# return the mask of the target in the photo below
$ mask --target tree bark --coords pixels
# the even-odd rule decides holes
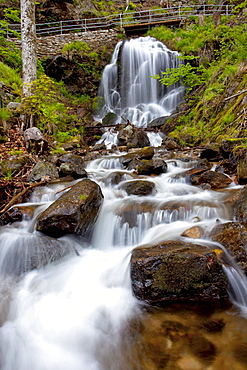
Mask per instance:
[[[35,14],[35,4],[34,0],[21,0],[21,26],[22,48],[22,54],[23,92],[23,97],[27,96],[31,94],[30,89],[30,83],[37,79],[36,70],[37,70],[36,47],[36,37]]]

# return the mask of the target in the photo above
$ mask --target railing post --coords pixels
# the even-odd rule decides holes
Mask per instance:
[[[206,5],[204,3],[203,8],[203,13],[205,16],[206,10]]]
[[[122,13],[119,14],[120,20],[120,28],[121,30],[123,25],[122,20]]]
[[[149,23],[151,23],[151,13],[149,9]]]
[[[84,21],[85,24],[84,27],[85,29],[85,33],[87,31],[86,20],[85,18]]]
[[[60,21],[60,34],[62,35],[63,34],[62,25],[62,21]]]
[[[229,14],[228,9],[228,3],[226,6],[226,16],[230,15]]]
[[[180,9],[180,4],[179,2],[178,11],[178,16],[180,20],[180,14],[181,16]]]

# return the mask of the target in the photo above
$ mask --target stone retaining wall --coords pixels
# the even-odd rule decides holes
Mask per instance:
[[[96,49],[103,44],[106,45],[108,44],[112,47],[116,45],[119,40],[119,33],[113,30],[103,30],[101,31],[92,31],[88,32],[74,33],[58,35],[42,37],[37,37],[37,55],[39,58],[46,59],[54,55],[61,53],[63,46],[72,42],[79,41],[85,42],[92,46],[96,48]],[[21,47],[21,41],[17,39],[11,39],[20,49]]]

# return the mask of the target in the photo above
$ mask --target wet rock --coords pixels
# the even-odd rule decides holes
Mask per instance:
[[[168,172],[167,171],[167,163],[164,161],[160,159],[153,159],[153,163],[152,174],[158,175],[164,173]]]
[[[145,175],[150,176],[152,173],[153,165],[153,161],[151,160],[140,160],[142,161],[138,161],[136,167],[135,165],[135,169],[139,175]],[[131,164],[133,162],[132,160]]]
[[[177,142],[171,138],[167,136],[162,140],[162,145],[165,149],[170,150],[174,150],[179,148],[179,146]]]
[[[126,191],[128,195],[136,195],[143,196],[152,194],[155,188],[155,184],[153,182],[142,180],[136,180],[128,182],[127,182],[122,185],[121,188],[122,189]]]
[[[72,154],[68,153],[69,154],[64,154],[58,157],[56,161],[56,165],[59,166],[64,163],[69,163],[74,164],[84,169],[85,167],[85,162],[83,158],[79,155]]]
[[[216,167],[216,172],[224,172],[225,174],[232,175],[236,173],[237,171],[237,163],[235,159],[234,158],[232,159],[224,159],[224,160],[219,162],[219,166]]]
[[[12,208],[0,216],[0,226],[1,226],[13,223],[13,222],[20,221],[23,219],[23,213],[17,208]]]
[[[170,116],[162,116],[160,117],[159,117],[151,121],[148,125],[148,127],[159,127],[163,125],[164,127],[166,123],[166,120],[170,118]],[[173,127],[170,132],[173,130],[174,126],[173,124]]]
[[[133,293],[139,299],[158,306],[166,301],[202,301],[215,302],[227,299],[227,281],[221,265],[215,253],[207,248],[197,244],[185,243],[178,241],[168,241],[153,247],[138,247],[133,250],[131,258],[131,277]]]
[[[145,147],[150,145],[150,142],[146,132],[145,132],[130,124],[125,124],[127,125],[122,125],[118,133],[117,138],[117,145],[119,146],[130,145],[133,147],[141,147],[139,148]]]
[[[108,112],[102,120],[102,125],[115,125],[118,119],[118,117],[115,113],[111,112]]]
[[[109,174],[106,179],[105,182],[107,185],[116,185],[120,183],[121,181],[133,178],[134,177],[130,174],[127,174],[123,172],[114,172],[110,174]]]
[[[26,149],[30,152],[32,152],[37,155],[38,154],[43,154],[46,150],[48,146],[48,144],[43,135],[41,131],[36,127],[32,127],[27,129],[24,131],[24,138]]]
[[[70,154],[64,154],[57,159],[57,163],[56,163],[59,167],[59,175],[60,177],[71,176],[75,179],[84,178],[82,177],[87,177],[87,173],[85,170],[85,163],[83,159],[78,155]]]
[[[63,235],[73,233],[81,235],[85,234],[93,226],[97,219],[100,208],[103,201],[103,196],[100,187],[94,182],[88,179],[84,179],[77,183],[68,191],[63,194],[43,212],[38,216],[37,225],[37,229],[50,236],[59,237]]]
[[[59,178],[59,174],[57,169],[55,165],[54,164],[50,162],[46,162],[42,161],[37,163],[32,170],[28,178],[28,181],[31,182],[38,182],[42,181],[43,178],[49,178],[50,180],[54,180]]]
[[[74,164],[68,163],[63,163],[59,168],[59,176],[62,177],[71,176],[72,178],[77,179],[87,177],[87,172],[83,169],[82,169],[78,166]]]
[[[149,176],[154,175],[159,175],[162,173],[166,173],[167,171],[167,165],[165,161],[157,159],[153,160],[147,160],[143,159],[143,160],[134,159],[128,164],[127,169],[130,170],[135,170],[138,174],[139,175]]]
[[[201,166],[195,167],[188,170],[182,172],[173,176],[174,179],[186,178],[189,179],[195,175],[199,175],[204,172],[208,170],[208,166],[203,165]]]
[[[85,163],[86,162],[89,162],[101,157],[102,155],[100,151],[93,151],[88,153],[87,153],[84,158]]]
[[[226,223],[217,225],[211,230],[210,236],[212,240],[222,244],[230,253],[245,273],[247,276],[247,223],[235,222],[228,222]]]
[[[232,183],[232,179],[225,175],[224,174],[212,171],[206,171],[201,174],[197,174],[193,175],[190,177],[190,181],[192,185],[196,185],[209,184],[212,189],[221,189],[225,188],[230,184]]]
[[[181,235],[181,236],[186,237],[193,238],[197,239],[195,238],[201,238],[203,236],[204,232],[202,228],[198,226],[193,226],[195,227],[192,227],[184,231]]]
[[[247,185],[245,185],[238,193],[235,198],[234,201],[232,208],[233,212],[233,217],[236,221],[247,222]]]
[[[139,149],[127,154],[120,158],[121,163],[125,166],[129,166],[128,165],[132,160],[137,159],[139,160],[144,159],[148,160],[153,158],[154,154],[154,149],[151,147],[144,147],[146,148]]]

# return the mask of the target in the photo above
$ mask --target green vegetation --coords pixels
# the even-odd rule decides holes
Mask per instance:
[[[218,141],[227,137],[246,137],[246,118],[245,105],[246,93],[229,100],[223,100],[247,89],[247,29],[243,14],[238,13],[247,7],[247,0],[243,1],[232,1],[235,7],[236,16],[228,17],[221,17],[220,24],[216,26],[212,17],[205,17],[203,24],[199,24],[198,17],[192,16],[186,21],[183,27],[175,29],[160,27],[151,30],[148,34],[165,43],[170,49],[180,51],[182,62],[178,69],[170,69],[159,76],[154,76],[163,84],[170,85],[181,80],[186,87],[185,101],[183,105],[184,111],[175,118],[176,129],[169,135],[175,138],[183,145],[194,145],[203,144],[213,140]],[[79,142],[84,133],[84,128],[97,100],[95,96],[103,67],[109,59],[111,52],[105,45],[98,50],[94,50],[85,42],[73,42],[64,46],[62,52],[68,63],[70,70],[66,70],[64,80],[68,80],[70,71],[77,73],[76,68],[83,71],[83,78],[88,81],[86,86],[81,87],[81,93],[68,90],[62,81],[57,82],[46,76],[40,60],[38,60],[38,78],[31,86],[32,96],[22,99],[21,90],[22,85],[21,72],[21,53],[12,42],[5,38],[9,23],[19,22],[19,10],[7,6],[4,1],[0,0],[2,17],[0,35],[0,79],[12,92],[4,97],[0,111],[0,120],[2,125],[14,117],[14,113],[5,108],[9,100],[21,102],[20,113],[32,116],[37,126],[45,133],[51,135],[53,140],[63,144],[75,140]],[[83,16],[104,16],[119,12],[114,10],[114,1],[93,0],[94,8],[88,12],[83,12]],[[127,12],[123,4],[123,19],[138,22],[130,12],[141,10],[141,5],[130,2]],[[37,7],[37,13],[41,16],[44,3],[39,3]],[[51,10],[47,20],[58,20]],[[58,145],[52,152],[62,152],[63,148]],[[79,0],[73,0],[74,5],[80,5]],[[78,108],[83,111],[82,115],[77,114]],[[165,7],[159,12],[166,13]],[[16,0],[16,7],[20,3]]]
[[[183,145],[195,145],[212,141],[219,141],[227,137],[242,137],[246,136],[244,105],[244,94],[232,99],[227,99],[230,96],[247,89],[247,78],[246,74],[247,68],[247,30],[244,22],[239,22],[239,18],[233,17],[222,17],[221,22],[217,27],[214,23],[212,17],[205,17],[203,24],[199,24],[196,17],[183,28],[173,29],[162,27],[157,27],[147,33],[163,42],[170,48],[180,52],[183,63],[177,68],[168,70],[160,76],[152,76],[167,86],[180,81],[187,87],[184,105],[185,111],[175,119],[176,129],[169,135],[175,138]],[[228,100],[224,104],[224,98]]]
[[[0,79],[5,85],[10,86],[14,90],[20,90],[22,84],[22,80],[19,71],[10,67],[2,62],[0,62]]]
[[[21,52],[12,42],[8,41],[5,36],[9,32],[17,37],[19,37],[18,33],[9,30],[8,25],[9,23],[20,22],[19,15],[20,11],[12,8],[8,8],[3,10],[4,18],[0,20],[0,61],[10,67],[14,68],[17,72],[21,72],[22,61],[21,56]]]

